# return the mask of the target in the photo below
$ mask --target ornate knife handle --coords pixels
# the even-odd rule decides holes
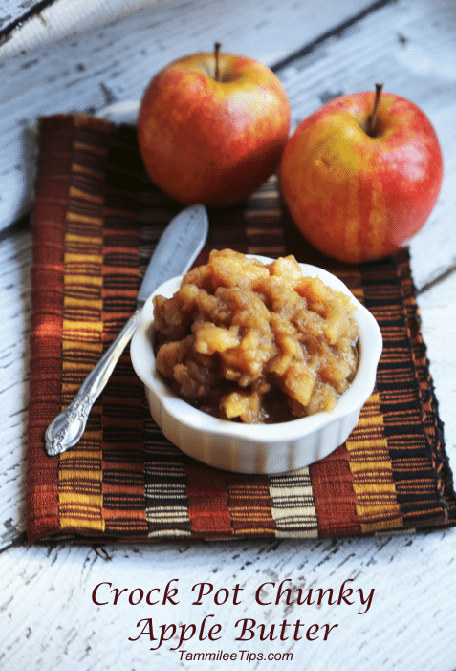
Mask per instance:
[[[96,400],[106,385],[115,367],[120,356],[131,339],[138,327],[141,310],[137,310],[126,323],[110,347],[100,359],[90,374],[86,377],[72,402],[58,415],[54,419],[48,427],[45,436],[45,444],[47,452],[51,457],[64,452],[76,444],[84,432],[89,414]]]

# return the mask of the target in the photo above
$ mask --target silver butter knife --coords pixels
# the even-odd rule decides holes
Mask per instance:
[[[110,377],[121,354],[137,329],[139,322],[141,309],[149,295],[168,279],[185,273],[191,266],[204,245],[207,237],[208,223],[205,205],[192,205],[180,212],[166,227],[152,256],[140,286],[137,301],[137,309],[127,322],[115,340],[82,384],[74,399],[48,426],[45,436],[45,444],[48,455],[53,456],[62,453],[76,444],[84,432],[87,420],[94,403],[104,388]]]

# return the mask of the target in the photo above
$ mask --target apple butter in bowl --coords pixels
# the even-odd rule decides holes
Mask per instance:
[[[201,410],[215,417],[249,423],[277,423],[333,410],[340,395],[346,391],[356,372],[358,361],[358,324],[354,316],[355,308],[348,296],[325,285],[319,278],[303,277],[301,269],[292,255],[267,264],[230,249],[211,251],[208,263],[187,273],[178,291],[169,299],[157,294],[154,299],[156,366],[174,392]]]
[[[303,467],[328,455],[348,437],[358,421],[361,408],[374,389],[377,367],[382,347],[380,329],[375,319],[338,278],[325,270],[299,263],[291,255],[277,260],[226,249],[211,251],[207,264],[166,282],[147,300],[142,310],[140,325],[132,340],[131,353],[134,368],[143,382],[151,413],[165,436],[189,456],[215,467],[242,473],[278,473]]]

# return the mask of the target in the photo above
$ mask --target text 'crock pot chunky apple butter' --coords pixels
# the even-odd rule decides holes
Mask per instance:
[[[157,369],[174,392],[199,409],[215,417],[251,423],[268,423],[286,421],[334,409],[339,395],[347,389],[356,372],[358,363],[358,325],[354,316],[355,308],[348,296],[327,286],[318,278],[304,277],[293,255],[278,259],[266,265],[259,260],[229,249],[211,251],[207,264],[190,271],[184,276],[181,286],[170,299],[159,295],[154,298],[154,341]]]

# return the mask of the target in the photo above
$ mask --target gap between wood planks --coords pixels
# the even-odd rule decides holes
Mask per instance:
[[[37,16],[43,19],[40,15],[42,12],[53,4],[55,0],[40,0],[36,5],[9,24],[6,28],[0,31],[0,47],[9,40],[14,30],[21,27],[31,19]]]
[[[456,262],[450,266],[444,271],[435,278],[427,283],[417,291],[417,295],[421,295],[426,292],[443,282],[455,272],[456,272]]]
[[[323,33],[311,42],[271,66],[271,70],[276,74],[289,65],[295,60],[310,54],[318,47],[333,37],[340,37],[351,27],[370,15],[389,5],[396,4],[399,0],[377,0],[373,4],[344,21],[332,29]]]

